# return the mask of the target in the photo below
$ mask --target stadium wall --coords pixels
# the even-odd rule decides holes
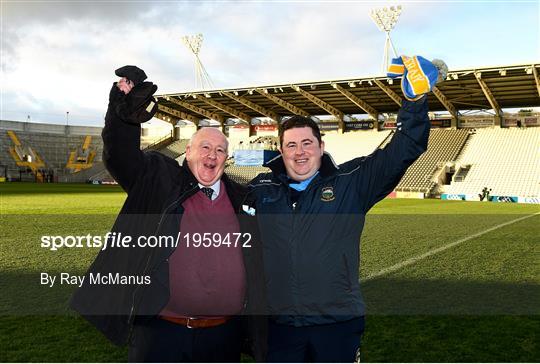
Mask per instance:
[[[540,204],[540,198],[536,197],[507,196],[491,196],[482,202],[510,203],[517,203],[536,204]],[[449,194],[445,193],[440,195],[441,200],[450,200],[473,201],[480,201],[478,194]]]
[[[5,130],[22,131],[30,133],[43,133],[63,135],[79,135],[84,136],[88,135],[95,136],[100,136],[101,134],[102,127],[82,126],[53,124],[11,121],[7,120],[0,120],[0,130]]]

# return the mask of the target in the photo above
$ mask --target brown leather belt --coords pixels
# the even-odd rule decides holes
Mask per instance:
[[[227,322],[231,318],[230,316],[214,318],[204,318],[182,317],[176,317],[166,316],[160,315],[159,318],[177,324],[185,326],[189,328],[206,328],[218,326],[223,324]]]

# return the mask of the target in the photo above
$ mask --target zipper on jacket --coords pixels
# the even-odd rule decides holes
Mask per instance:
[[[297,201],[291,205],[290,190],[289,192],[290,187],[286,184],[287,192],[286,196],[290,207],[292,207],[292,229],[289,241],[291,246],[290,257],[293,267],[293,272],[298,270],[294,268],[298,265],[297,258],[297,252],[299,249],[299,245],[303,238],[303,237],[298,238],[292,233],[298,230],[296,226],[300,223],[296,222],[300,213],[306,213],[301,211],[301,207],[305,205],[301,203],[311,191],[319,186],[321,178],[315,177],[305,190],[301,191]],[[294,288],[298,286],[298,276],[293,274],[292,283],[292,293],[293,306],[295,311],[300,305],[300,292]],[[297,321],[299,318],[293,318],[293,321]]]
[[[134,316],[136,315],[135,304],[135,300],[136,294],[140,286],[138,285],[135,289],[132,295],[132,303],[129,316],[127,322],[129,326],[129,329],[127,341],[129,344],[133,331],[133,326]],[[185,192],[179,197],[166,207],[163,211],[160,217],[157,227],[154,232],[154,235],[156,235],[160,228],[166,214],[171,207],[176,204],[185,196],[195,190],[199,188],[198,185],[196,187],[189,190]],[[143,272],[143,276],[147,273],[151,259],[154,254],[155,250],[154,248],[148,256]]]
[[[244,255],[242,252],[242,257],[244,265],[244,268],[246,276],[246,290],[242,308],[241,313],[246,313],[248,301],[249,293],[250,295],[248,284],[248,270],[246,266],[246,262],[244,260]],[[249,197],[247,196],[253,192],[249,191],[244,195],[244,197],[237,211],[238,216],[239,216],[244,213],[243,208],[243,206]],[[239,224],[240,226],[240,221],[238,217],[237,218]],[[241,250],[242,250],[246,249],[242,247]],[[241,225],[240,228],[241,230]]]
[[[306,194],[316,187],[313,186],[319,186],[319,181],[323,179],[315,177],[307,187],[305,190],[301,191],[296,202],[291,204],[290,194],[289,190],[287,194],[289,205],[290,206],[291,206],[293,211],[295,211],[299,208],[300,202],[303,196],[306,196]],[[291,189],[289,188],[291,187],[287,186],[288,190]]]
[[[289,254],[292,267],[291,286],[291,292],[293,308],[294,313],[292,317],[293,322],[298,322],[302,316],[297,310],[300,306],[300,293],[298,289],[299,283],[298,273],[298,251],[303,237],[297,238],[298,234],[297,225],[300,225],[297,221],[299,217],[298,216],[301,212],[301,207],[300,203],[311,185],[311,184],[304,190],[300,192],[296,201],[297,202],[292,203],[290,187],[286,184],[288,205],[291,206],[292,212],[291,218],[292,220],[292,227],[289,235],[290,249]]]

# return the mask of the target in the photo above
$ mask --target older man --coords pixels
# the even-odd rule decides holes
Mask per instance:
[[[264,320],[258,320],[255,314],[264,312],[264,280],[262,272],[262,255],[253,218],[242,211],[249,205],[246,189],[231,180],[223,173],[228,151],[228,141],[220,130],[205,127],[194,134],[186,150],[186,159],[181,167],[175,160],[156,152],[141,152],[140,147],[140,123],[150,119],[156,110],[155,101],[151,96],[158,88],[149,82],[143,82],[146,77],[143,71],[133,66],[127,66],[116,71],[122,77],[112,88],[102,136],[104,141],[104,161],[111,174],[128,194],[127,198],[113,228],[115,232],[130,236],[134,244],[128,247],[114,246],[100,252],[87,274],[86,284],[74,294],[71,305],[99,329],[112,341],[118,344],[129,343],[129,360],[160,362],[239,362],[246,331],[250,333],[252,353],[257,361],[264,361]],[[105,284],[92,284],[90,277],[98,275],[128,277]],[[150,241],[150,237],[174,237],[175,244],[151,245],[137,243]]]

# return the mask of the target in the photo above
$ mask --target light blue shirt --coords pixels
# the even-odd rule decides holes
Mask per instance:
[[[314,175],[307,179],[298,183],[290,183],[289,186],[290,187],[298,191],[304,191],[319,172],[318,170]]]

